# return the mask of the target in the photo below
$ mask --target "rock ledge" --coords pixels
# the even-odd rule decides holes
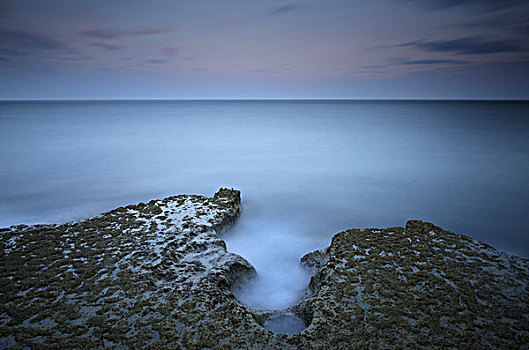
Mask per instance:
[[[326,345],[339,348],[362,348],[368,346],[387,348],[421,347],[426,348],[529,348],[529,260],[503,253],[471,238],[446,231],[429,223],[413,220],[406,223],[406,228],[398,227],[383,229],[353,229],[336,234],[328,248],[305,255],[301,264],[314,271],[305,299],[294,308],[309,326],[304,332],[325,340]]]
[[[253,267],[242,257],[227,252],[225,244],[217,235],[235,222],[240,212],[240,194],[238,190],[222,189],[211,198],[191,195],[182,195],[119,208],[91,219],[59,225],[14,226],[0,231],[0,348],[92,348],[263,349],[278,349],[433,348],[529,348],[529,261],[496,250],[490,246],[421,221],[409,221],[406,226],[383,229],[353,229],[336,234],[328,248],[305,255],[300,262],[314,273],[304,299],[284,313],[294,312],[308,327],[296,334],[275,334],[261,327],[271,312],[254,311],[240,304],[231,291],[235,283],[256,273]]]

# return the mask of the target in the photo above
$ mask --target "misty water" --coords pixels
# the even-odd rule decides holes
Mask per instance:
[[[139,101],[135,102],[0,102],[0,225],[62,222],[90,217],[122,205],[183,193],[211,195],[221,186],[242,190],[243,209],[239,222],[222,236],[230,250],[248,259],[259,271],[255,283],[237,295],[240,300],[254,308],[281,309],[296,304],[311,277],[300,265],[300,258],[309,251],[326,247],[335,233],[347,228],[402,226],[409,218],[430,221],[446,229],[471,236],[505,251],[529,257],[529,231],[526,219],[529,208],[529,104],[488,102],[308,101]]]

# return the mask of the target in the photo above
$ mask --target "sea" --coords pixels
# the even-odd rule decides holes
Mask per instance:
[[[199,194],[211,196],[221,187],[237,188],[242,192],[242,210],[240,220],[232,229],[222,234],[229,250],[244,257],[256,267],[258,275],[253,284],[238,292],[237,298],[251,307],[265,309],[282,309],[297,303],[310,279],[310,274],[300,266],[300,258],[308,252],[326,247],[335,233],[351,228],[403,226],[409,218],[429,221],[447,230],[467,235],[509,253],[529,258],[529,102],[503,101],[358,101],[341,100],[143,101],[0,101],[0,228],[16,224],[59,223],[87,218],[120,206],[178,194]]]

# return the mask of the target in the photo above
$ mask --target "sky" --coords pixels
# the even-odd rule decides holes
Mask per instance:
[[[226,0],[166,0],[162,1],[74,0],[0,0],[0,99],[289,99],[529,99],[529,1],[506,0],[374,0],[369,2],[348,0],[272,1]]]

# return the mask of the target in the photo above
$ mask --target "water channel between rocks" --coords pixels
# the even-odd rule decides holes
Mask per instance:
[[[264,327],[272,332],[289,334],[299,332],[308,326],[289,309],[302,299],[310,280],[311,273],[301,266],[300,260],[302,256],[311,251],[323,248],[328,245],[331,235],[318,235],[311,232],[300,222],[274,213],[272,218],[265,216],[254,203],[247,203],[243,200],[240,218],[234,226],[219,237],[226,242],[228,251],[240,255],[250,262],[256,268],[257,274],[251,281],[234,290],[235,297],[242,303],[253,309],[271,311],[271,316],[264,322]]]

